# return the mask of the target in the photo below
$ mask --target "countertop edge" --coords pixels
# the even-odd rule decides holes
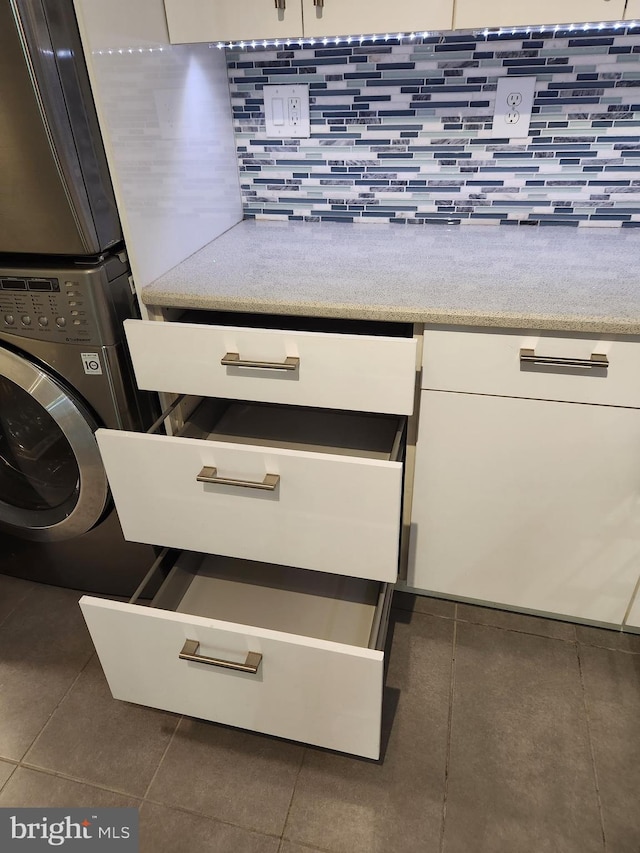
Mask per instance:
[[[383,305],[366,305],[345,303],[299,302],[216,296],[212,294],[205,297],[197,295],[192,296],[171,292],[163,293],[155,287],[152,292],[145,292],[148,288],[143,288],[141,296],[143,303],[150,307],[161,308],[165,307],[186,309],[317,317],[335,319],[345,319],[402,322],[431,325],[466,326],[547,330],[554,331],[599,333],[625,335],[640,335],[640,321],[614,317],[591,317],[568,315],[559,316],[508,312],[481,313],[473,310],[406,307]]]

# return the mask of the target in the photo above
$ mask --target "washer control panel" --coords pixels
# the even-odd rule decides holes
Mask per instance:
[[[86,291],[86,280],[70,277],[60,278],[29,276],[14,276],[2,275],[0,279],[0,329],[26,337],[65,341],[74,340],[89,340],[94,333],[89,302]]]

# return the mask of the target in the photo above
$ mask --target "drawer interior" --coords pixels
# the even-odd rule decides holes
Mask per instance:
[[[206,399],[195,410],[179,434],[183,437],[290,449],[302,451],[334,454],[392,461],[401,458],[405,417],[348,412],[248,402],[237,402]]]
[[[176,314],[173,319],[183,323],[206,325],[240,327],[264,329],[315,332],[326,334],[340,334],[412,338],[413,334],[413,324],[390,321],[360,320],[344,318],[330,318],[269,314],[259,314],[248,312],[229,312],[198,309],[188,309],[180,314]]]
[[[164,582],[148,605],[161,609],[365,648],[378,648],[388,610],[390,586],[379,582],[221,556],[182,552],[173,563],[172,553],[168,551],[172,564]],[[154,570],[149,576],[150,583],[154,580]],[[160,559],[155,567],[163,568]],[[141,586],[140,595],[146,594]]]

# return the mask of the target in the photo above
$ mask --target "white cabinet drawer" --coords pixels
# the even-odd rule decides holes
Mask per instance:
[[[84,597],[79,602],[114,698],[373,758],[379,758],[385,635],[392,588],[384,584],[305,572],[293,569],[192,554],[182,554],[150,606]],[[239,671],[231,667],[247,662],[256,672]],[[179,658],[180,652],[205,657],[205,661]]]
[[[402,462],[404,419],[400,417],[278,407],[264,404],[231,403],[220,416],[221,403],[205,401],[179,436],[148,435],[100,429],[96,434],[125,538],[134,541],[394,582],[397,575],[403,466]],[[257,488],[269,474],[274,478],[271,489]],[[198,481],[199,475],[217,482]]]
[[[486,331],[459,331],[426,328],[424,338],[422,388],[430,390],[455,391],[480,394],[635,407],[640,407],[640,341],[599,336],[560,335],[522,331],[496,332]],[[599,366],[596,356],[605,356],[609,366]]]
[[[412,414],[414,406],[416,358],[416,341],[411,338],[245,328],[197,324],[127,320],[124,325],[138,385],[142,389],[147,390],[340,409],[402,414]],[[221,364],[228,354],[237,355],[241,361],[254,366],[238,366]]]

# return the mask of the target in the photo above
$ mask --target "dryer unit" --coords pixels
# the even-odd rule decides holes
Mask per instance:
[[[148,427],[154,419],[155,399],[136,391],[122,331],[122,321],[138,311],[130,287],[125,255],[78,261],[52,268],[29,260],[28,268],[15,263],[0,268],[0,572],[42,582],[116,595],[131,594],[155,557],[150,547],[125,542],[111,500],[107,480],[94,435],[99,426],[130,430]]]

